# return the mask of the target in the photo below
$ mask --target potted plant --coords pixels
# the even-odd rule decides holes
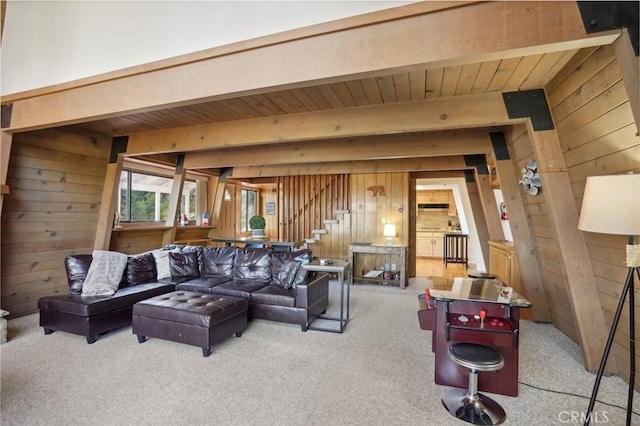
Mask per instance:
[[[264,236],[264,229],[266,225],[266,222],[263,216],[259,215],[253,215],[249,220],[249,226],[252,231],[252,237],[260,237]]]

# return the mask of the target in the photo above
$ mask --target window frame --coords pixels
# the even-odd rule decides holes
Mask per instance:
[[[157,225],[167,223],[167,218],[162,218],[162,200],[154,200],[154,220],[131,220],[131,213],[133,197],[131,195],[136,189],[132,189],[134,174],[152,177],[168,179],[168,192],[159,192],[160,196],[167,194],[169,198],[168,203],[170,206],[170,199],[173,187],[173,182],[174,176],[170,173],[161,169],[156,170],[140,169],[133,167],[123,167],[120,174],[126,173],[126,201],[127,215],[124,215],[121,209],[122,205],[123,178],[118,179],[118,184],[116,204],[115,208],[119,216],[119,223],[126,226],[127,225],[131,226],[149,224]],[[188,213],[189,223],[195,223],[198,216],[197,208],[198,204],[197,178],[191,176],[187,176],[183,185],[182,195],[180,200],[178,213],[176,219],[176,223],[179,223],[184,212],[183,203],[188,200],[190,206]]]
[[[247,233],[252,231],[249,227],[249,219],[254,215],[259,214],[259,203],[260,191],[256,189],[246,188],[241,188],[240,195],[239,207],[238,212],[240,228],[240,232]],[[248,197],[249,192],[254,194],[253,209],[248,208],[251,206],[245,205],[249,202]]]

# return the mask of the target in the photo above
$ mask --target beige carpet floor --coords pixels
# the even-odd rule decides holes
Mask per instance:
[[[434,356],[431,350],[431,333],[420,330],[417,319],[417,295],[422,289],[355,285],[351,294],[351,321],[343,335],[317,331],[301,332],[299,326],[254,319],[241,338],[232,337],[214,349],[210,357],[204,359],[199,348],[156,339],[139,345],[129,326],[104,335],[94,345],[87,345],[83,337],[60,332],[45,336],[38,324],[37,314],[9,320],[9,342],[0,346],[0,425],[369,425],[456,425],[465,424],[449,415],[440,404],[440,397],[449,388],[433,383]],[[490,394],[508,412],[505,424],[518,425],[580,424],[596,376],[583,369],[579,347],[551,325],[522,321],[519,397]],[[624,425],[627,385],[620,377],[604,377],[598,399],[623,408],[597,403],[593,419],[611,425]],[[336,283],[332,282],[332,308],[336,306]],[[640,397],[635,393],[634,411],[639,412]],[[634,424],[640,424],[640,415],[634,415]]]

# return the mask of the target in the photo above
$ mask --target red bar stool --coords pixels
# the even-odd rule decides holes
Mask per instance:
[[[467,390],[459,389],[449,390],[441,399],[443,406],[455,417],[469,423],[477,425],[494,425],[501,424],[507,418],[503,409],[497,402],[485,395],[478,393],[478,371],[496,371],[504,367],[504,359],[498,352],[486,346],[470,343],[454,343],[449,348],[449,357],[458,364],[469,369],[469,385]]]

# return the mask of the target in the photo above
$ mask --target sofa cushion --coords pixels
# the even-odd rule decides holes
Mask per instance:
[[[282,306],[291,307],[295,307],[295,290],[292,288],[286,289],[277,285],[268,285],[255,291],[250,294],[250,303]]]
[[[132,287],[128,287],[120,289],[112,296],[91,296],[71,295],[49,296],[39,299],[37,307],[41,310],[51,310],[79,316],[87,317],[106,313],[118,309],[130,306],[139,301],[175,290],[173,284],[159,283],[146,283]]]
[[[267,281],[262,281],[251,279],[234,279],[221,284],[220,284],[212,288],[211,292],[217,294],[224,294],[238,297],[242,297],[248,300],[250,299],[250,294],[255,291],[268,285]]]
[[[243,250],[237,250],[235,257],[234,265],[232,275],[233,279],[246,280],[255,280],[264,281],[263,285],[267,283],[271,278],[271,249],[245,249]]]
[[[231,277],[221,275],[217,276],[213,276],[203,277],[191,279],[185,282],[181,283],[176,286],[176,290],[180,290],[197,292],[206,293],[215,293],[212,289],[220,284],[230,281]]]
[[[272,256],[272,270],[270,283],[286,289],[292,288],[294,284],[294,279],[300,266],[299,262],[295,260],[279,256]]]
[[[202,252],[200,267],[200,273],[203,277],[215,275],[222,275],[231,277],[237,248],[233,247],[223,247],[219,248],[205,247]]]
[[[127,263],[124,275],[124,287],[133,286],[148,282],[153,282],[157,280],[157,276],[155,258],[151,252],[141,254],[128,256]]]
[[[70,294],[82,294],[82,287],[84,282],[93,258],[91,254],[80,254],[78,255],[70,255],[65,258],[65,265]]]
[[[274,252],[272,256],[284,259],[310,259],[312,254],[311,250],[307,249],[300,249],[300,250],[289,252]]]
[[[94,250],[92,254],[93,258],[83,285],[82,292],[82,296],[88,296],[105,295],[112,296],[117,290],[123,277],[123,274],[127,264],[127,255],[119,252],[102,250]]]
[[[179,282],[199,277],[198,255],[196,251],[189,251],[187,252],[170,252],[169,254],[171,278],[173,282]]]
[[[185,253],[194,252],[197,254],[198,262],[202,261],[201,260],[202,252],[204,247],[199,245],[177,245],[179,246],[176,246],[178,252]]]

